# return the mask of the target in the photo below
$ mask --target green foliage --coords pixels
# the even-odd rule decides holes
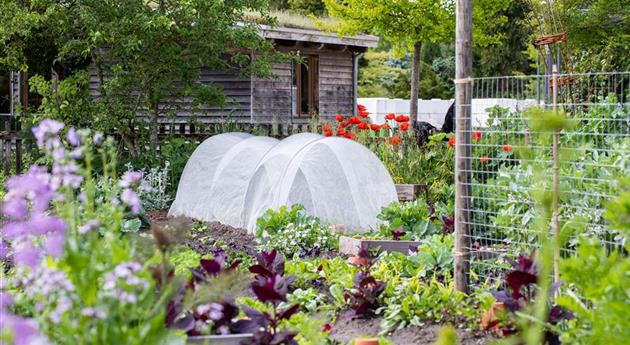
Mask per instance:
[[[426,185],[428,189],[428,198],[431,203],[439,202],[448,203],[454,193],[448,188],[453,185],[454,159],[454,149],[448,147],[446,140],[447,134],[441,133],[433,135],[424,146],[418,147],[416,138],[412,133],[402,135],[402,142],[397,145],[393,145],[376,141],[372,136],[378,135],[370,132],[367,138],[359,137],[359,141],[372,150],[386,167],[396,184],[419,184]]]
[[[336,235],[332,233],[330,225],[326,224],[320,222],[319,218],[307,215],[303,212],[304,207],[300,205],[293,205],[290,209],[284,205],[277,211],[270,209],[265,212],[257,221],[256,237],[262,248],[269,250],[275,249],[287,257],[300,256],[304,256],[308,254],[315,254],[338,247],[338,239]]]
[[[565,27],[569,37],[568,43],[570,47],[576,70],[585,72],[596,71],[626,71],[630,69],[630,24],[630,14],[628,10],[628,4],[626,0],[594,0],[590,1],[574,0],[552,2],[558,13],[561,21]],[[547,11],[543,6],[542,11]]]
[[[600,242],[583,240],[579,246],[575,255],[563,260],[561,268],[562,278],[571,289],[568,294],[557,299],[557,303],[566,307],[576,314],[576,319],[570,321],[569,328],[561,335],[563,343],[580,344],[615,344],[625,342],[630,336],[630,330],[627,317],[630,300],[627,289],[628,275],[630,271],[630,259],[624,254],[617,252],[607,253]]]
[[[607,200],[601,195],[618,195],[620,186],[614,181],[628,175],[630,159],[626,153],[630,148],[630,139],[617,135],[603,136],[596,133],[607,133],[615,129],[610,127],[611,121],[618,121],[628,114],[626,109],[605,105],[591,106],[587,112],[579,111],[569,117],[561,113],[557,115],[535,108],[528,110],[527,114],[532,120],[528,121],[521,113],[509,113],[504,109],[496,108],[491,111],[489,125],[482,130],[480,140],[473,143],[473,170],[486,172],[481,177],[488,179],[484,182],[493,188],[473,189],[483,194],[473,200],[475,208],[497,210],[491,215],[473,214],[474,222],[480,224],[489,223],[495,225],[487,230],[480,229],[479,233],[489,238],[508,238],[517,243],[532,243],[538,236],[535,202],[537,190],[552,188],[550,179],[539,178],[540,171],[545,176],[552,176],[550,142],[550,131],[567,128],[571,129],[560,136],[561,160],[571,164],[560,164],[560,210],[561,230],[568,239],[567,246],[576,247],[580,237],[594,236],[606,241],[624,244],[625,239],[619,232],[607,226],[603,214]],[[528,140],[536,145],[526,145],[522,133],[526,131],[530,133]],[[491,158],[488,163],[479,162],[482,155]],[[504,145],[510,145],[511,150],[507,152],[503,149]]]
[[[187,110],[194,115],[203,115],[207,109],[204,105],[222,106],[232,101],[225,98],[220,86],[198,82],[202,67],[214,70],[239,70],[243,75],[271,76],[270,60],[274,58],[271,44],[259,34],[258,26],[243,19],[247,10],[257,12],[266,17],[267,0],[240,0],[219,2],[166,0],[157,2],[106,0],[79,0],[68,6],[65,1],[50,0],[29,2],[11,0],[0,3],[1,13],[14,13],[14,16],[3,16],[0,22],[1,64],[12,69],[28,70],[35,66],[39,57],[45,57],[46,68],[31,70],[31,75],[38,73],[47,78],[33,76],[33,90],[43,95],[42,104],[36,112],[42,116],[51,117],[76,126],[88,123],[91,128],[105,132],[116,131],[127,150],[133,155],[141,154],[148,139],[154,150],[157,146],[157,120],[174,115],[184,104],[191,105]],[[86,67],[92,66],[92,75],[99,81],[98,90],[100,97],[94,98],[88,94]],[[136,128],[146,128],[137,113],[147,114],[150,130],[137,132]],[[52,68],[54,77],[62,80],[58,83],[47,81],[54,78],[42,73]],[[256,51],[256,59],[251,59],[250,51]],[[187,98],[190,103],[173,101]]]
[[[401,61],[392,57],[390,52],[367,52],[361,61],[362,67],[360,71],[358,84],[359,86],[358,93],[359,97],[410,98],[410,93],[411,72],[409,63],[401,63]],[[447,82],[436,74],[431,66],[423,62],[420,67],[421,73],[419,98],[425,99],[438,98],[452,98],[452,89],[449,88]]]
[[[531,43],[535,28],[530,19],[532,9],[529,0],[511,0],[507,8],[499,12],[506,20],[493,27],[482,27],[481,29],[485,31],[490,35],[494,35],[498,36],[499,43],[486,46],[476,47],[473,51],[473,75],[482,77],[489,76],[500,76],[526,74],[532,74],[536,71],[531,67],[532,61],[529,60],[527,50],[534,47]]]
[[[382,225],[380,231],[381,235],[386,238],[390,238],[393,231],[399,230],[405,233],[402,239],[421,240],[431,235],[441,232],[441,228],[440,223],[437,219],[433,219],[434,215],[432,211],[423,199],[418,199],[414,201],[405,203],[393,202],[388,206],[382,208],[377,218],[387,223],[387,225]]]
[[[143,260],[134,233],[125,233],[124,222],[127,206],[118,200],[121,192],[115,170],[116,158],[112,140],[108,140],[104,146],[93,147],[91,134],[87,131],[82,134],[82,159],[71,162],[78,165],[78,172],[82,178],[80,188],[75,189],[70,186],[62,186],[56,191],[64,198],[55,202],[50,211],[51,216],[60,217],[65,225],[65,236],[62,243],[63,250],[58,257],[46,256],[45,252],[39,253],[46,257],[37,268],[29,269],[23,266],[8,282],[17,294],[12,311],[36,319],[40,331],[51,343],[58,344],[96,343],[137,344],[181,343],[181,338],[164,327],[165,317],[165,302],[172,291],[170,286],[165,286],[157,294],[151,268],[138,262]],[[97,189],[97,181],[90,167],[98,160],[102,160],[104,176],[98,178],[101,186]],[[81,230],[89,221],[98,221],[97,225]],[[13,343],[2,334],[0,338],[3,343]],[[125,300],[119,291],[123,291],[129,297]],[[46,286],[48,290],[37,287]]]

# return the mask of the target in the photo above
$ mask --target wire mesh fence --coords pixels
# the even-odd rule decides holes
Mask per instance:
[[[553,109],[554,89],[553,76],[524,76],[477,78],[467,87],[476,103],[487,101],[490,108],[471,111],[472,122],[470,150],[470,197],[469,222],[473,272],[481,277],[493,276],[507,264],[499,258],[505,254],[532,253],[538,245],[539,236],[552,234],[552,225],[538,222],[540,197],[552,189],[553,161],[552,136],[549,129],[555,117],[547,117],[541,109]],[[558,134],[558,169],[559,183],[558,218],[560,231],[567,239],[562,246],[562,255],[573,252],[582,237],[596,237],[608,249],[622,246],[624,239],[621,235],[609,227],[604,215],[608,201],[619,195],[619,180],[630,175],[630,72],[557,75],[556,108],[566,116],[564,127]],[[543,202],[551,201],[542,197]]]

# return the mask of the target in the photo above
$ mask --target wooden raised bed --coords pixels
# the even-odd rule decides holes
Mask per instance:
[[[420,196],[424,194],[426,198],[427,190],[426,185],[420,184],[396,184],[395,186],[398,196],[399,201],[412,201],[416,200]]]
[[[351,255],[358,255],[359,250],[363,246],[369,249],[376,249],[380,252],[384,251],[389,252],[400,252],[406,254],[409,252],[410,247],[418,247],[422,242],[414,241],[392,240],[369,240],[344,236],[341,236],[339,240],[339,250],[342,254]]]
[[[248,333],[246,334],[238,334],[220,335],[200,336],[188,337],[186,344],[214,345],[240,345],[244,341],[253,339],[253,334]]]

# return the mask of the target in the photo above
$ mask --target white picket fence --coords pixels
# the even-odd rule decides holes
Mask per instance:
[[[484,127],[487,121],[488,115],[487,109],[497,105],[511,110],[512,111],[522,110],[537,104],[536,100],[532,99],[521,100],[504,98],[478,98],[472,100],[472,106],[473,126],[478,127]],[[364,105],[371,114],[371,120],[376,123],[382,123],[386,114],[390,113],[401,114],[409,114],[409,100],[399,99],[375,98],[358,98],[358,104]],[[418,100],[418,121],[428,122],[439,129],[443,126],[444,119],[449,107],[453,103],[453,99],[446,100],[438,99],[432,99],[428,100]]]

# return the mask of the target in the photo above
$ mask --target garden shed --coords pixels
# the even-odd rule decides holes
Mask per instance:
[[[204,83],[210,83],[223,89],[227,102],[223,107],[202,105],[201,110],[195,113],[195,119],[203,123],[210,123],[222,121],[229,115],[231,119],[239,122],[270,123],[274,121],[281,123],[303,124],[309,122],[311,115],[332,116],[338,113],[349,114],[356,108],[356,98],[358,68],[357,63],[361,54],[378,43],[378,37],[366,35],[345,37],[317,30],[285,27],[272,27],[261,24],[261,35],[271,41],[279,52],[296,54],[303,58],[303,63],[292,61],[274,63],[272,67],[275,78],[269,79],[258,79],[254,77],[242,77],[238,71],[219,71],[206,69],[201,72],[200,81]],[[184,123],[188,121],[191,114],[184,105],[175,117],[175,123]],[[95,72],[91,70],[90,87],[93,94],[98,95],[98,78]]]

